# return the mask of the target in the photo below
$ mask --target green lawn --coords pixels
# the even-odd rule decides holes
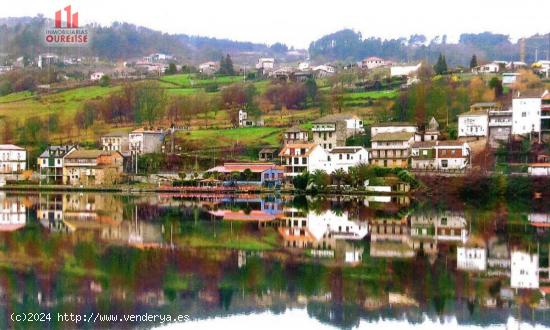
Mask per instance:
[[[195,142],[203,146],[214,147],[226,147],[234,145],[236,142],[250,146],[269,145],[276,146],[280,145],[280,134],[282,130],[281,128],[271,127],[251,127],[247,128],[221,129],[194,130],[189,132],[182,132],[178,133],[178,138],[191,143]]]
[[[23,120],[29,117],[38,116],[42,117],[54,113],[58,113],[61,119],[72,119],[77,110],[81,108],[85,101],[100,97],[105,96],[119,89],[117,86],[111,87],[89,86],[65,91],[48,95],[38,95],[28,99],[29,94],[23,94],[28,98],[23,98],[20,93],[6,95],[0,100],[0,116],[4,116],[14,120]],[[14,98],[20,97],[20,101],[1,103],[4,99],[10,99],[7,97]]]
[[[365,92],[347,93],[344,95],[344,99],[347,100],[355,100],[370,99],[389,98],[393,98],[397,97],[398,93],[397,90],[387,90],[383,91],[369,91]]]
[[[191,88],[208,85],[208,84],[215,83],[222,85],[230,84],[234,82],[238,82],[243,80],[243,76],[214,76],[208,79],[202,79],[198,78],[196,74],[178,74],[174,75],[168,75],[161,78],[160,80],[166,82],[179,85],[186,88]]]
[[[23,92],[19,92],[13,93],[3,96],[0,97],[0,104],[2,103],[19,101],[33,96],[33,93],[29,91],[21,91]]]

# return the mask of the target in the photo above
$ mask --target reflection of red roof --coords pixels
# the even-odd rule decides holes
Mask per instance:
[[[550,292],[550,287],[544,286],[545,287],[540,287],[539,289],[542,293],[546,294],[549,294]]]
[[[229,173],[234,172],[242,172],[247,169],[254,173],[260,173],[272,169],[276,169],[283,170],[277,166],[273,163],[226,163],[222,166],[218,166],[210,169],[207,171],[209,172]]]
[[[215,216],[223,217],[223,220],[236,221],[272,221],[276,219],[276,216],[262,211],[257,210],[253,210],[246,214],[244,211],[220,210],[212,211],[209,213]]]
[[[15,231],[24,227],[25,227],[25,224],[8,224],[4,225],[0,225],[0,232],[8,232]]]
[[[550,163],[532,163],[527,166],[531,167],[550,167]]]
[[[308,228],[299,228],[279,227],[278,229],[279,233],[285,242],[286,241],[300,241],[311,242],[315,242],[316,240],[309,230]],[[300,230],[303,229],[304,231],[304,235],[290,235],[289,231],[292,229],[296,230]]]

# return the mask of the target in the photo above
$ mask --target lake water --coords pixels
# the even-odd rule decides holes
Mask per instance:
[[[455,197],[416,199],[383,196],[345,197],[240,196],[148,194],[1,192],[0,200],[0,328],[183,328],[228,329],[313,328],[320,329],[377,327],[382,329],[407,328],[543,328],[550,326],[550,294],[549,254],[550,202],[542,200],[519,200],[463,201]]]

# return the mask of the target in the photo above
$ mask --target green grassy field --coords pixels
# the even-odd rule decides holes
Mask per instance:
[[[251,127],[247,128],[219,129],[211,129],[195,130],[188,132],[179,132],[177,135],[178,138],[188,143],[206,146],[210,148],[219,148],[230,147],[237,143],[249,146],[262,146],[267,145],[276,146],[280,145],[280,135],[283,129],[274,127]]]
[[[198,77],[194,74],[177,74],[175,75],[168,75],[161,78],[160,80],[169,83],[178,85],[182,87],[188,88],[192,88],[204,86],[209,84],[216,83],[220,85],[225,85],[244,80],[242,76],[222,76],[218,77],[214,76],[208,79],[202,79]]]
[[[86,101],[105,96],[119,89],[117,86],[111,87],[89,86],[65,91],[48,95],[32,95],[28,92],[10,94],[0,98],[0,116],[16,120],[23,120],[30,117],[43,117],[55,113],[59,114],[61,120],[72,120],[77,110],[81,108]]]

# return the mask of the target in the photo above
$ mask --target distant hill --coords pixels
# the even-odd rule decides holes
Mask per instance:
[[[475,34],[461,34],[458,43],[448,43],[445,36],[438,37],[428,41],[424,35],[412,35],[408,38],[384,39],[372,37],[363,38],[361,33],[349,29],[345,29],[322,37],[312,42],[309,47],[309,53],[312,59],[320,61],[331,61],[338,60],[347,62],[360,60],[370,56],[376,56],[400,62],[414,62],[426,59],[432,63],[436,61],[439,53],[445,54],[448,64],[453,66],[460,65],[468,67],[472,54],[476,54],[479,60],[520,60],[520,44],[511,42],[508,35],[498,34],[487,32]],[[538,59],[547,59],[547,53],[550,49],[550,33],[545,35],[536,35],[525,38],[525,58],[527,62],[534,62],[538,48]]]
[[[182,34],[169,34],[132,24],[115,22],[111,26],[89,25],[92,33],[92,41],[90,49],[46,48],[41,41],[42,32],[46,24],[52,24],[51,20],[40,16],[36,17],[0,18],[0,53],[6,53],[12,56],[23,56],[34,57],[43,52],[54,52],[67,55],[73,53],[84,56],[96,56],[112,60],[135,58],[157,52],[172,54],[195,64],[207,60],[217,60],[223,55],[228,54],[237,55],[236,62],[239,54],[255,54],[256,59],[259,56],[275,56],[285,59],[287,47],[279,43],[272,45],[245,42]]]

